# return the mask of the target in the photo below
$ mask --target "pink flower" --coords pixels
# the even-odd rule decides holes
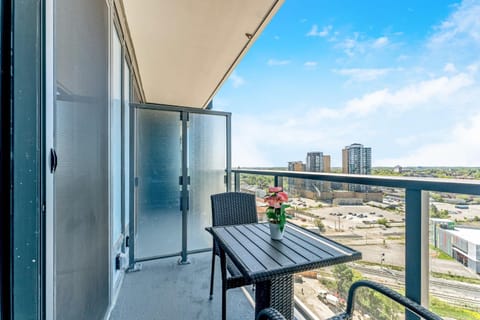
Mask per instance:
[[[269,190],[269,195],[265,196],[264,201],[268,204],[270,208],[274,208],[277,209],[281,208],[283,203],[287,201],[288,201],[288,194],[282,191],[282,187],[270,187]]]
[[[277,195],[278,198],[281,203],[288,201],[288,195],[284,192],[278,192]]]
[[[275,209],[278,205],[278,203],[275,198],[271,197],[267,199],[266,200],[266,201],[270,207],[275,207]]]
[[[274,193],[281,192],[283,190],[282,187],[269,187],[268,192],[270,193]]]

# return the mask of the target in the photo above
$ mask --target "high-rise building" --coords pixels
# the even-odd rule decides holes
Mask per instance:
[[[311,172],[331,172],[330,161],[330,155],[324,155],[323,152],[308,152],[306,159],[306,171]],[[329,191],[330,187],[330,183],[323,182],[314,180],[306,180],[306,189],[313,192],[317,193],[323,191]]]
[[[343,173],[354,174],[360,174],[367,175],[371,174],[371,147],[365,147],[361,144],[355,143],[347,146],[342,150],[342,169]],[[350,185],[349,189],[353,191],[365,191],[367,190],[366,186]]]
[[[309,152],[307,153],[306,162],[306,171],[311,172],[323,172],[324,170],[323,152]]]
[[[323,158],[323,172],[330,173],[331,171],[331,156],[329,155],[324,155]]]
[[[344,173],[355,174],[371,174],[371,147],[365,147],[361,144],[355,143],[347,146],[342,150],[342,167]]]
[[[342,148],[342,173],[348,174],[348,150],[346,146],[343,150]]]
[[[288,183],[287,192],[291,195],[300,195],[300,194],[305,188],[305,186],[304,179],[288,178]],[[288,171],[305,171],[305,164],[301,161],[291,161],[293,162],[288,162]]]

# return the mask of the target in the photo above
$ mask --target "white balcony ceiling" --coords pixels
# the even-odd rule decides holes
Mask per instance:
[[[141,82],[146,102],[184,106],[205,107],[235,67],[283,2],[283,0],[123,0],[123,6]],[[254,35],[252,39],[247,38],[246,33]]]

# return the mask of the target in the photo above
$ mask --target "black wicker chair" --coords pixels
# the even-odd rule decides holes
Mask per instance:
[[[347,320],[352,319],[354,308],[355,293],[358,288],[363,287],[368,287],[386,296],[396,302],[402,305],[413,313],[427,320],[442,320],[442,318],[415,302],[393,290],[380,284],[366,280],[361,280],[352,284],[349,290],[346,311],[328,319],[329,320]],[[257,316],[257,320],[283,320],[285,319],[276,309],[268,308],[261,311]]]
[[[216,194],[211,196],[212,212],[212,226],[222,226],[240,224],[254,223],[258,222],[256,206],[256,200],[255,195],[237,192],[225,192],[227,193]],[[221,269],[222,275],[222,319],[226,319],[226,290],[239,287],[250,284],[242,275],[228,257],[227,255],[221,263],[227,267]],[[213,285],[215,260],[215,256],[220,256],[220,250],[214,240],[213,244],[210,289],[210,300],[213,296]]]

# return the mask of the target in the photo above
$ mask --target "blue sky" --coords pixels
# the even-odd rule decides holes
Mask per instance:
[[[332,156],[332,166],[341,166],[341,148],[356,141],[372,148],[372,161],[374,166],[480,166],[480,0],[450,1],[445,0],[399,1],[345,1],[286,0],[282,7],[214,98],[214,108],[232,112],[233,166],[286,166],[288,161],[304,160],[308,151],[321,151]]]

